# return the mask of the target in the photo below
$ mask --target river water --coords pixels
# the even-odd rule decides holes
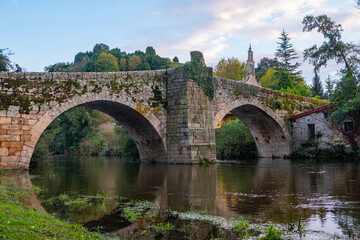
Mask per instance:
[[[301,224],[305,230],[333,234],[343,238],[350,236],[360,238],[360,165],[356,163],[326,163],[296,162],[280,159],[263,159],[244,161],[237,164],[229,164],[225,163],[203,166],[152,164],[132,164],[118,158],[84,157],[78,157],[66,158],[62,156],[57,156],[49,163],[30,170],[32,184],[43,189],[37,197],[47,212],[55,214],[61,218],[84,224],[101,219],[116,208],[117,204],[115,200],[108,200],[99,206],[95,204],[87,207],[59,207],[47,200],[65,193],[70,196],[86,196],[100,194],[111,196],[119,196],[135,199],[148,200],[156,203],[160,208],[184,211],[189,209],[205,211],[210,214],[238,219],[242,217],[256,221],[289,224]]]

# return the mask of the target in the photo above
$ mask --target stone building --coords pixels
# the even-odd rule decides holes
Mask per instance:
[[[335,126],[329,122],[328,116],[330,115],[329,108],[326,106],[325,106],[306,112],[294,116],[290,119],[292,124],[292,136],[293,146],[298,147],[304,146],[308,142],[318,142],[318,149],[330,149],[337,144],[341,144],[344,145],[346,151],[351,151],[352,147],[350,142],[349,135],[353,135],[355,130],[355,122],[350,120],[346,120],[341,126]]]

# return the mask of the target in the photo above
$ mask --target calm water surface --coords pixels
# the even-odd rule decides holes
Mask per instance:
[[[95,205],[86,208],[76,207],[64,207],[54,206],[45,200],[65,193],[71,196],[103,194],[122,196],[133,199],[148,200],[154,202],[164,209],[183,210],[203,210],[211,214],[226,217],[232,217],[238,219],[242,217],[263,221],[269,221],[288,224],[293,223],[300,223],[308,230],[325,232],[343,237],[350,236],[360,237],[360,165],[353,163],[330,163],[322,164],[293,162],[289,160],[275,159],[264,159],[248,161],[237,164],[222,164],[203,166],[147,164],[131,164],[117,158],[86,157],[74,158],[57,157],[48,164],[31,169],[30,173],[38,176],[31,180],[33,185],[40,186],[43,190],[38,198],[47,212],[56,214],[61,218],[68,219],[80,223],[85,223],[99,219],[116,208],[117,204],[115,200],[107,200],[99,206]]]

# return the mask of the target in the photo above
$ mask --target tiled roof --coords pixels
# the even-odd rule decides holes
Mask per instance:
[[[290,120],[294,120],[301,117],[309,115],[313,113],[318,112],[320,111],[328,108],[328,106],[323,106],[318,108],[305,112],[304,112],[300,114],[294,116],[290,118]]]

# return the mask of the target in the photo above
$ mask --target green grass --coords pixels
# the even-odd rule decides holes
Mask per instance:
[[[243,220],[236,221],[234,224],[233,229],[232,227],[233,231],[237,232],[241,232],[245,230],[247,230],[248,226],[249,228],[249,222],[247,220],[241,219]]]
[[[80,225],[76,224],[72,224],[57,220],[53,216],[41,213],[34,209],[17,202],[16,201],[27,197],[34,192],[32,188],[22,189],[11,186],[0,185],[0,239],[107,239],[98,233],[89,232]]]
[[[165,234],[172,230],[174,230],[174,225],[170,224],[172,223],[166,222],[168,223],[163,223],[151,226],[152,230],[153,228],[155,232],[157,234]]]
[[[280,240],[282,239],[283,231],[276,229],[276,228],[273,224],[271,225],[270,226],[266,228],[266,235],[262,238],[265,240]]]
[[[154,204],[150,202],[146,201],[131,201],[123,204],[125,205],[122,210],[123,211],[122,216],[123,217],[127,220],[132,223],[136,221],[149,209],[154,207]]]

